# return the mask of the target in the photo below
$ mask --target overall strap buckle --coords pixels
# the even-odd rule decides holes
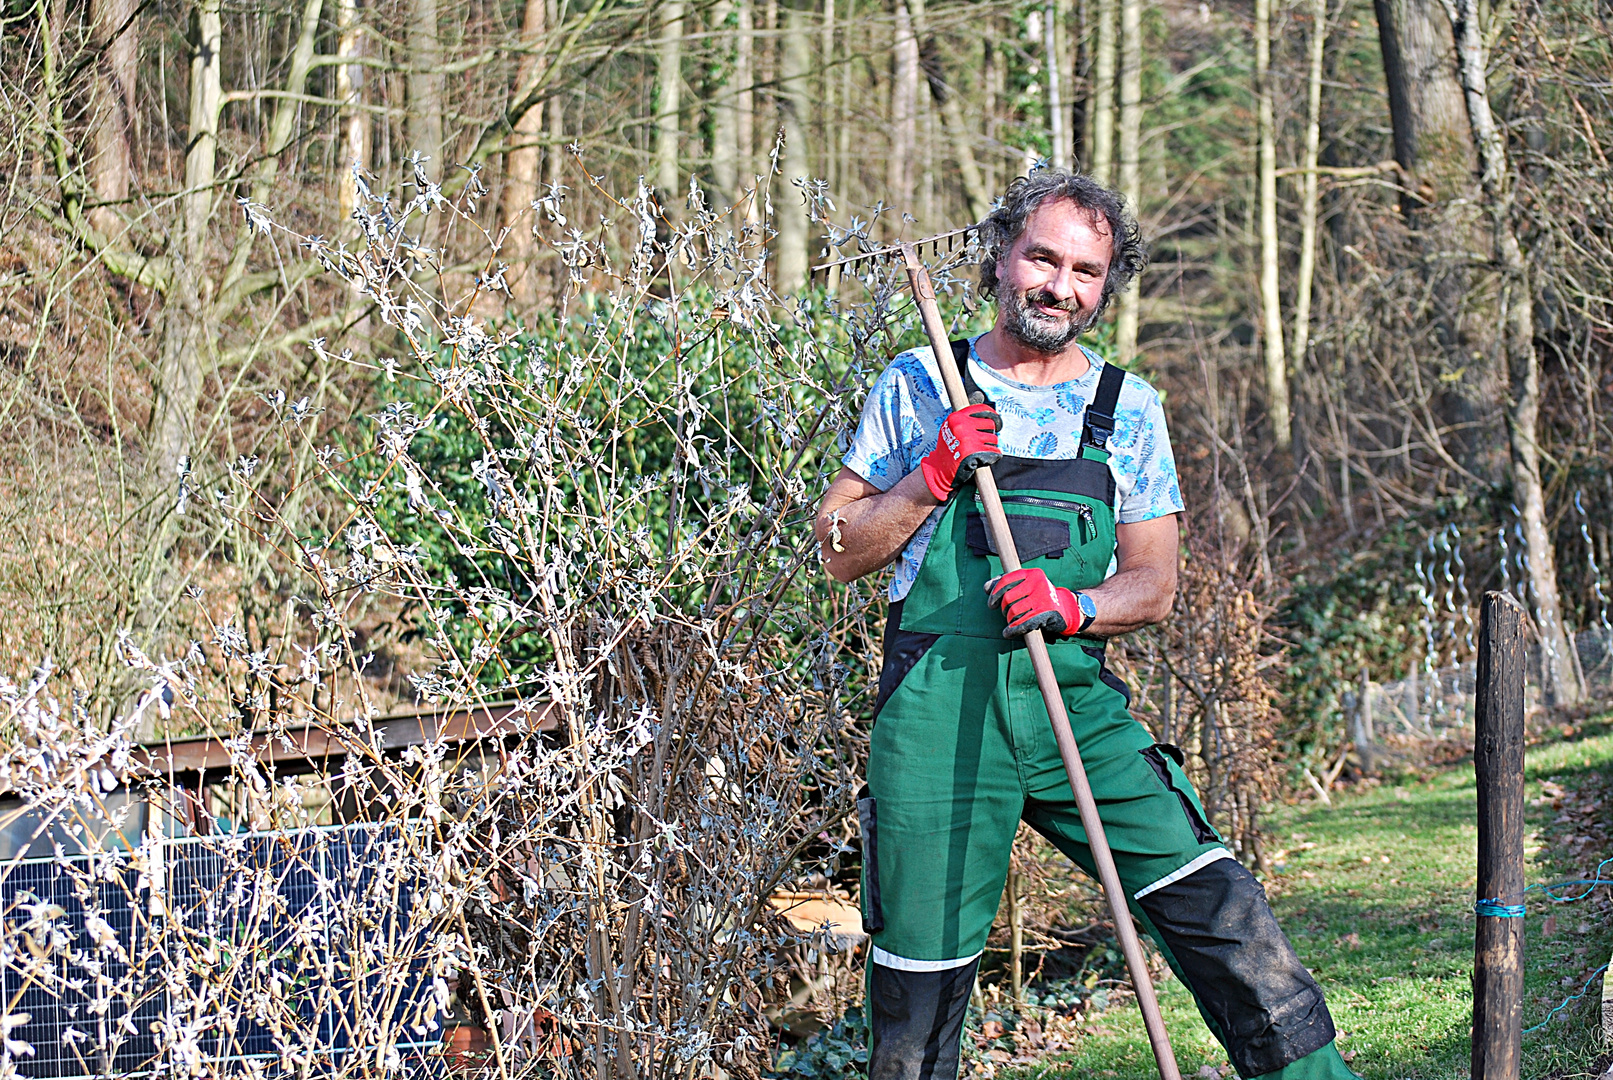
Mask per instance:
[[[1106,450],[1108,440],[1115,428],[1115,415],[1119,395],[1126,373],[1118,364],[1105,363],[1101,372],[1098,386],[1094,397],[1085,410],[1082,437],[1082,443],[1100,450]]]

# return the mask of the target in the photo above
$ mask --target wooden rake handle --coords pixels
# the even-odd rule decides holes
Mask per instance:
[[[1024,638],[1075,798],[1096,868],[1107,899],[1162,1080],[1181,1080],[1124,892],[1072,730],[1042,631],[1030,630]],[[970,405],[926,269],[911,244],[902,244],[904,263],[929,341],[938,362],[953,410]],[[981,467],[973,475],[984,507],[986,523],[1006,574],[1022,567],[990,467]]]

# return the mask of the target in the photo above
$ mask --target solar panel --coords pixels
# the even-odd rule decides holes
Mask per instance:
[[[432,920],[410,918],[421,856],[400,826],[362,823],[287,832],[244,833],[162,840],[168,903],[151,914],[149,884],[119,852],[13,861],[0,878],[0,990],[13,1015],[28,1014],[9,1034],[33,1052],[13,1059],[20,1077],[122,1077],[255,1060],[270,1071],[335,1072],[345,1057],[390,1046],[420,1067],[440,1039],[440,1027],[419,1015],[428,987]]]

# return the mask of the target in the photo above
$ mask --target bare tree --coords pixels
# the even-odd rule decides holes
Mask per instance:
[[[1539,440],[1540,366],[1535,344],[1534,296],[1531,274],[1513,222],[1515,184],[1504,141],[1492,112],[1487,84],[1487,51],[1482,37],[1476,0],[1450,0],[1448,8],[1460,64],[1459,71],[1472,138],[1481,162],[1480,184],[1492,226],[1494,259],[1502,275],[1501,310],[1506,314],[1501,329],[1512,398],[1507,415],[1512,485],[1518,504],[1528,554],[1529,584],[1544,655],[1542,667],[1549,696],[1559,704],[1577,704],[1584,695],[1572,641],[1563,620],[1554,547],[1541,477]]]
[[[1260,250],[1260,284],[1262,319],[1262,340],[1268,413],[1274,441],[1280,452],[1291,449],[1291,423],[1287,367],[1284,345],[1279,277],[1280,257],[1277,214],[1276,139],[1271,63],[1271,0],[1256,0],[1254,27],[1255,63],[1255,92],[1257,103],[1257,161]]]
[[[92,0],[90,16],[105,53],[96,67],[93,85],[90,151],[92,156],[90,190],[96,204],[88,216],[92,227],[113,238],[124,229],[118,212],[112,209],[129,198],[133,177],[131,130],[137,116],[136,105],[137,55],[139,32],[136,20],[136,5],[130,0]]]
[[[711,115],[710,158],[713,183],[720,197],[730,205],[737,201],[739,172],[739,98],[740,94],[737,37],[737,15],[734,0],[715,0],[708,9],[708,26],[717,47],[710,106]]]
[[[915,187],[915,160],[918,147],[917,114],[918,104],[917,87],[920,65],[918,45],[907,0],[897,0],[895,10],[889,109],[890,153],[887,170],[887,186],[892,204],[904,212],[912,212]]]
[[[1327,0],[1311,0],[1312,32],[1308,49],[1307,96],[1304,154],[1301,167],[1300,250],[1296,277],[1292,340],[1292,356],[1296,370],[1302,369],[1307,361],[1317,238],[1318,166],[1324,61],[1328,33]]]
[[[744,188],[755,184],[757,175],[756,102],[754,88],[755,76],[754,0],[735,0],[737,21],[734,83],[737,89],[737,105],[735,119],[736,155],[740,172],[739,185]],[[747,221],[756,222],[762,218],[762,208],[754,196],[747,204]],[[733,197],[740,198],[737,190]]]
[[[444,177],[442,157],[445,149],[444,141],[443,60],[438,0],[409,0],[407,36],[408,92],[409,106],[407,128],[409,152],[422,154],[432,159],[427,174],[440,178]]]
[[[1070,164],[1070,142],[1066,128],[1063,68],[1059,28],[1060,16],[1059,5],[1053,0],[1048,0],[1043,13],[1043,42],[1046,77],[1046,102],[1052,163],[1055,168],[1066,169]]]
[[[1141,0],[1120,0],[1121,22],[1121,47],[1119,89],[1119,189],[1134,212],[1141,214],[1141,172],[1140,155],[1142,115],[1141,84],[1142,49]],[[1130,363],[1136,356],[1139,315],[1140,281],[1119,297],[1116,327],[1116,343],[1118,359],[1123,364]]]
[[[1092,101],[1092,132],[1089,168],[1092,175],[1101,183],[1108,185],[1114,183],[1115,103],[1117,61],[1117,36],[1118,0],[1096,0],[1096,17]]]
[[[656,115],[654,156],[656,184],[664,199],[675,200],[680,190],[679,175],[680,108],[682,81],[682,53],[684,29],[684,0],[662,0],[660,7],[660,27],[657,45]]]
[[[988,212],[991,198],[983,182],[972,144],[972,133],[962,110],[962,95],[957,88],[949,85],[939,50],[928,28],[924,0],[912,0],[911,10],[915,34],[923,44],[920,54],[932,98],[941,112],[946,141],[958,169],[969,215],[973,221],[982,220]]]
[[[538,195],[538,180],[544,124],[543,105],[541,101],[526,109],[515,122],[512,147],[506,156],[506,174],[502,196],[501,223],[506,232],[507,262],[511,265],[512,297],[521,307],[530,307],[538,301],[538,279],[535,266],[536,246],[529,208]],[[547,0],[526,0],[513,91],[519,96],[539,75],[547,29]]]
[[[220,0],[197,0],[194,9],[190,68],[188,146],[185,161],[182,209],[169,259],[175,287],[168,292],[164,308],[157,381],[157,400],[152,412],[147,443],[147,483],[153,491],[177,483],[180,463],[188,454],[212,336],[207,333],[203,284],[208,256],[208,228],[214,206],[219,117],[222,106],[222,28]]]
[[[363,65],[365,35],[357,0],[337,0],[337,57],[345,62],[336,66],[336,97],[342,108],[341,146],[338,164],[344,170],[356,167],[367,172],[371,168],[370,149],[371,123],[365,95],[365,69]],[[351,216],[357,204],[355,183],[349,176],[339,176],[337,181],[338,201],[342,230],[352,230]]]
[[[810,38],[804,13],[789,6],[782,13],[779,91],[779,118],[784,144],[774,197],[777,234],[775,274],[779,289],[787,291],[800,290],[806,283],[808,263],[807,240],[808,217],[802,199],[812,159],[807,139],[807,82],[811,74]]]

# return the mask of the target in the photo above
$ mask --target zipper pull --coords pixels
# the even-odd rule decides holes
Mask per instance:
[[[1083,544],[1096,537],[1096,529],[1095,516],[1090,506],[1084,503],[1076,503],[1076,511],[1080,522],[1085,526],[1081,530],[1081,539]],[[1091,531],[1091,536],[1086,535],[1089,527]]]

